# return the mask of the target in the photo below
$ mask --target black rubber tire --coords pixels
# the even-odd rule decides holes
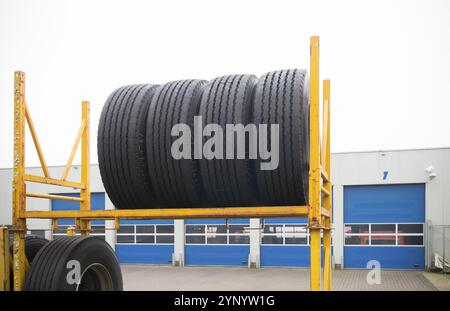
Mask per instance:
[[[125,86],[117,89],[108,98],[103,108],[99,122],[97,144],[99,166],[102,180],[106,191],[113,204],[119,209],[129,209],[150,208],[155,199],[150,184],[146,157],[145,134],[148,111],[156,86],[147,84]]]
[[[224,159],[213,159],[209,160],[204,158],[200,160],[200,169],[203,182],[205,189],[205,193],[208,203],[213,206],[247,206],[255,204],[256,196],[256,188],[253,175],[251,169],[252,165],[247,153],[245,159],[227,159],[225,154],[226,148],[225,136],[226,130],[225,124],[241,124],[245,126],[251,121],[253,96],[257,78],[252,75],[230,75],[216,78],[210,81],[205,87],[200,106],[199,114],[203,119],[203,125],[214,123],[222,126],[224,136],[223,155]],[[211,137],[203,137],[203,146],[207,140]],[[235,156],[236,154],[236,138],[235,140]],[[248,152],[248,144],[245,151]]]
[[[119,291],[123,290],[123,284],[120,266],[113,250],[104,240],[94,237],[69,236],[71,237],[60,237],[45,245],[37,255],[34,260],[26,276],[25,289],[31,291],[65,291],[88,290],[110,290]],[[73,260],[78,261],[80,269],[80,277],[79,282],[68,282],[68,280],[73,280],[72,275],[75,267],[69,263]]]
[[[207,82],[200,80],[180,80],[161,85],[156,90],[148,112],[146,136],[147,154],[147,160],[152,187],[155,191],[155,202],[163,207],[190,207],[202,205],[201,195],[203,191],[199,171],[198,162],[194,160],[194,149],[191,141],[191,148],[190,159],[174,159],[171,153],[172,143],[179,138],[171,135],[172,128],[176,124],[184,123],[188,125],[192,135],[194,118],[198,111],[203,85]]]
[[[306,70],[293,69],[270,72],[260,77],[256,89],[254,99],[253,122],[257,125],[262,124],[279,124],[279,167],[274,170],[260,170],[261,159],[255,160],[255,172],[260,202],[266,205],[305,205],[308,201],[309,148],[309,115],[308,82]],[[270,125],[268,130],[270,138]]]

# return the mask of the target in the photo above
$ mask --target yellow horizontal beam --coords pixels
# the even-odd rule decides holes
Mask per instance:
[[[85,187],[82,183],[69,181],[60,180],[52,178],[30,175],[26,174],[25,177],[25,181],[33,182],[36,183],[40,183],[59,186],[74,188],[79,189],[84,189]]]
[[[238,207],[216,208],[182,208],[160,209],[144,209],[122,210],[111,210],[57,211],[29,211],[25,212],[25,218],[52,219],[71,219],[75,218],[86,219],[177,219],[200,218],[253,218],[276,217],[307,217],[309,208],[306,206],[282,206],[266,207]]]
[[[80,202],[82,201],[82,199],[78,197],[74,197],[57,195],[42,194],[34,193],[26,193],[27,198],[28,197],[39,198],[47,199],[58,200],[75,201]]]

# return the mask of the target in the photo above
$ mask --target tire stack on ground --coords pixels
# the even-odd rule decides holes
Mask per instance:
[[[106,101],[101,115],[98,132],[98,155],[101,176],[107,193],[117,209],[129,209],[187,207],[201,207],[301,205],[307,204],[309,155],[308,93],[308,81],[306,70],[293,69],[270,72],[258,78],[252,75],[232,75],[215,78],[208,82],[201,80],[184,80],[171,82],[161,85],[134,85],[122,87],[114,91]],[[175,159],[172,155],[172,144],[179,137],[173,136],[174,125],[187,124],[194,137],[194,116],[202,116],[203,126],[216,123],[222,127],[224,136],[226,124],[243,124],[268,125],[268,147],[270,151],[271,124],[278,124],[279,138],[279,164],[275,170],[261,170],[261,164],[268,160],[248,158],[249,146],[246,138],[246,159],[232,159],[220,158],[209,159],[195,157],[193,143],[190,150],[191,158]],[[211,137],[202,136],[203,147]],[[214,147],[224,150],[226,143],[224,138],[223,145]],[[236,153],[237,148],[235,140],[234,149]]]
[[[123,284],[120,266],[113,249],[109,245],[109,244],[100,238],[87,236],[66,236],[57,238],[49,242],[44,244],[36,255],[26,275],[25,289],[29,291],[118,291],[123,290]]]

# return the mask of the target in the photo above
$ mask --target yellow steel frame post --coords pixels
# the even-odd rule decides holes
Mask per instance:
[[[321,252],[320,248],[321,216],[321,179],[320,156],[319,116],[319,36],[312,36],[310,44],[310,97],[310,126],[310,147],[309,156],[310,160],[309,179],[309,204],[310,208],[308,220],[310,233],[310,290],[316,291],[321,290]]]
[[[0,226],[0,291],[10,291],[10,265],[9,236],[9,232],[7,226]]]
[[[25,100],[25,74],[22,72],[15,72],[14,79],[14,159],[13,178],[13,231],[14,235],[13,244],[13,258],[14,290],[18,291],[23,290],[24,286],[26,269],[25,244],[26,219],[24,215],[26,208],[26,193],[24,180],[25,170],[25,117],[26,113]]]
[[[90,144],[90,105],[88,101],[82,101],[82,126],[84,123],[84,127],[81,139],[81,163],[81,181],[85,186],[80,192],[81,203],[80,204],[80,211],[89,211],[90,209]],[[91,225],[90,220],[86,219],[82,219],[79,223],[81,235],[88,235],[91,229]]]
[[[328,217],[324,217],[323,241],[324,247],[324,290],[329,291],[332,289],[331,284],[332,279],[331,275],[332,271],[331,266],[332,266],[331,259],[332,259],[331,252],[331,220],[332,210],[331,183],[329,179],[330,177],[330,80],[324,80],[323,85],[323,108],[322,149],[321,158],[322,166],[328,178],[323,181],[323,188],[325,189],[325,193],[323,193],[322,203],[323,207],[328,213]]]

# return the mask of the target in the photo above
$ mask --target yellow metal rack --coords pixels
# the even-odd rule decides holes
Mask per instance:
[[[15,71],[14,102],[14,137],[13,202],[13,255],[10,259],[8,246],[9,240],[7,227],[2,227],[0,231],[0,291],[9,289],[9,265],[13,268],[14,290],[23,290],[28,263],[25,254],[25,246],[26,220],[31,218],[52,219],[55,227],[58,219],[75,219],[76,227],[84,236],[90,233],[90,221],[96,219],[105,219],[114,220],[118,229],[120,219],[176,219],[199,218],[246,218],[285,217],[308,217],[308,225],[310,232],[310,290],[321,290],[321,231],[323,231],[323,290],[331,290],[331,231],[332,227],[331,214],[330,145],[330,80],[323,80],[322,137],[320,137],[320,121],[319,36],[312,36],[310,44],[310,112],[310,159],[309,182],[309,206],[241,207],[213,208],[185,208],[93,211],[90,208],[89,112],[89,102],[83,100],[81,125],[62,176],[58,179],[51,177],[44,158],[25,99],[25,73]],[[26,197],[76,201],[80,202],[80,211],[26,211]],[[40,161],[44,177],[25,174],[25,122],[28,124]],[[55,195],[31,193],[26,192],[26,182],[40,183],[80,189],[80,198]],[[81,141],[81,182],[66,181],[74,155]],[[74,235],[74,229],[70,228],[70,235]]]

